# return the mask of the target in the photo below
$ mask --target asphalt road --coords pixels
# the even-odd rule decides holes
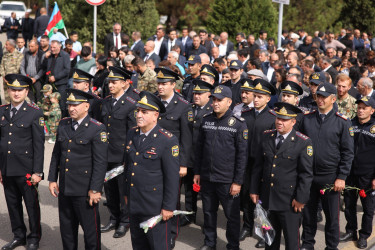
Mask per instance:
[[[59,223],[57,204],[57,199],[51,196],[48,189],[48,181],[42,181],[39,187],[40,202],[41,210],[42,238],[40,244],[40,250],[58,250],[63,249],[60,236]],[[201,230],[203,224],[202,203],[198,201],[197,225],[190,225],[181,229],[175,248],[177,250],[185,250],[198,249],[203,243],[204,237]],[[13,238],[11,231],[10,222],[2,185],[0,185],[0,246],[4,245]],[[112,238],[113,232],[102,234],[102,250],[109,249],[113,250],[122,249],[131,249],[131,243],[129,231],[123,238],[117,239]],[[225,231],[226,221],[223,211],[220,206],[218,213],[217,233],[218,231],[217,250],[226,249],[226,242]],[[325,245],[324,236],[324,221],[318,224],[315,249],[324,249]],[[49,166],[53,145],[46,143],[45,148],[44,172],[48,175]],[[241,249],[255,249],[254,246],[258,240],[254,238],[248,238],[241,243]],[[101,216],[101,225],[105,224],[109,218],[109,214],[106,208],[101,203],[99,211]],[[346,250],[357,249],[353,242],[339,244],[339,249]],[[375,233],[370,236],[368,243],[368,249],[375,249]],[[346,222],[343,212],[340,212],[340,224],[341,232],[344,232]],[[83,236],[82,230],[79,231],[79,249],[84,249]],[[359,226],[362,213],[361,207],[358,205],[359,212],[358,220]],[[6,37],[4,34],[0,34],[0,40],[4,45]],[[2,84],[2,79],[0,79],[1,95],[3,101]],[[25,215],[25,223],[28,225],[27,215]],[[25,249],[23,246],[16,249]],[[185,199],[182,195],[182,201]],[[282,249],[285,248],[283,244]]]

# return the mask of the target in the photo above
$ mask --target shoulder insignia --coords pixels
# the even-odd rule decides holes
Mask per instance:
[[[168,131],[164,129],[159,129],[159,133],[160,132],[166,136],[166,137],[171,138],[173,137],[173,134]]]
[[[104,98],[105,99],[107,99],[111,97],[111,95],[109,95]]]
[[[11,105],[9,104],[3,104],[5,105],[1,105],[0,107],[3,107]]]
[[[136,102],[134,99],[128,96],[126,96],[126,99],[133,104]]]
[[[276,113],[273,109],[269,109],[271,110],[268,110],[270,114],[275,115],[276,117]]]
[[[272,129],[270,130],[266,130],[262,133],[266,134],[274,132],[276,132],[276,129]]]
[[[204,113],[203,117],[206,117],[214,113],[212,112],[209,113],[205,114]]]
[[[36,104],[32,102],[33,103],[27,103],[28,105],[29,106],[37,110],[41,109],[36,105]]]
[[[133,87],[133,92],[137,93],[135,94],[140,94],[140,91],[134,88]]]
[[[304,140],[305,140],[309,139],[309,137],[297,131],[296,130],[296,135]]]
[[[135,126],[130,129],[134,130],[138,128],[138,127],[139,126]]]
[[[236,114],[233,114],[233,118],[234,117],[240,121],[242,121],[242,122],[246,120],[240,116]]]
[[[336,115],[345,120],[348,120],[348,118],[344,115],[338,112],[336,112]]]
[[[190,104],[190,103],[180,96],[178,96],[178,99],[181,101],[186,104]]]
[[[102,124],[102,123],[92,118],[90,118],[90,122],[91,122],[99,126]]]
[[[306,112],[303,114],[306,115],[312,114],[316,112],[316,110],[312,110],[314,111]]]

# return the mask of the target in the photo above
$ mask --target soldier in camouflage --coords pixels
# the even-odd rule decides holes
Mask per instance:
[[[20,68],[21,62],[23,58],[23,54],[17,50],[16,49],[16,42],[12,39],[10,39],[6,41],[5,45],[5,49],[6,49],[0,65],[0,74],[3,78],[3,83],[5,83],[6,83],[5,76],[5,75],[10,74],[18,74],[20,70]],[[7,85],[3,84],[5,101],[7,103],[11,102],[10,101],[7,90]]]
[[[51,144],[55,143],[56,139],[56,134],[59,123],[61,119],[61,110],[59,105],[59,101],[61,97],[61,96],[59,92],[53,92],[49,97],[51,104],[50,109],[47,111],[42,111],[44,112],[44,116],[47,117],[46,122],[46,123],[49,128],[49,130],[51,137],[47,142]]]
[[[336,102],[338,106],[338,112],[339,112],[344,115],[350,119],[352,119],[356,116],[356,112],[357,108],[356,99],[350,95],[348,93],[352,85],[352,81],[350,77],[345,74],[342,73],[337,76],[336,79],[337,94],[337,98]]]
[[[48,110],[51,103],[49,99],[49,97],[52,93],[53,92],[53,88],[52,85],[48,84],[45,84],[40,92],[44,93],[43,94],[39,100],[37,100],[37,106],[43,110],[47,111]]]
[[[156,72],[148,68],[142,58],[137,57],[132,60],[132,64],[137,72],[138,74],[138,80],[137,89],[140,91],[147,91],[153,93],[157,92],[157,88],[158,86],[156,80]]]

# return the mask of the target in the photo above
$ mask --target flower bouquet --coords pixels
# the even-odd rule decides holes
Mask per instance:
[[[109,171],[107,171],[105,177],[104,182],[106,182],[116,177],[124,172],[124,167],[125,166],[121,165],[119,166],[118,166]]]
[[[256,205],[255,212],[254,210],[255,216],[254,223],[255,233],[262,239],[270,246],[272,243],[275,237],[275,231],[272,226],[268,218],[267,217],[267,213],[263,208],[261,205],[261,201],[259,201]]]
[[[374,191],[372,189],[368,190],[361,189],[356,187],[346,185],[343,191],[356,190],[358,193],[360,197],[365,198],[367,197],[367,195],[366,193],[370,191]],[[327,184],[324,188],[320,190],[320,194],[323,195],[327,192],[333,190],[334,186],[333,184]]]
[[[162,214],[155,216],[144,222],[140,223],[140,228],[142,228],[146,234],[150,228],[151,229],[162,220]],[[183,211],[179,210],[174,210],[173,213],[174,216],[179,215],[184,215],[193,214],[194,212]]]
[[[29,174],[25,174],[27,175],[25,176],[27,185],[31,187],[31,186],[34,186],[38,194],[38,199],[39,197],[39,193],[38,188],[36,183],[36,185],[32,185],[34,184],[34,181],[31,174],[27,173]]]

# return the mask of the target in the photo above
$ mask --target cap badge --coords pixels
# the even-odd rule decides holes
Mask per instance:
[[[288,113],[286,109],[284,108],[286,107],[282,107],[279,111],[280,114],[283,115],[288,115]]]
[[[292,90],[291,86],[289,84],[283,89],[286,90]]]
[[[246,87],[250,87],[249,83],[246,81],[243,86]]]
[[[143,103],[148,104],[148,101],[146,96],[144,96],[140,101],[140,103]]]
[[[70,100],[75,101],[75,95],[74,97],[73,93],[71,93],[68,98]]]
[[[326,90],[324,86],[320,88],[320,91],[326,92]]]
[[[207,68],[206,67],[201,71],[204,72],[208,72]]]
[[[214,92],[214,94],[222,93],[222,89],[219,87],[217,87]]]
[[[193,55],[189,57],[188,61],[190,61],[194,60],[194,56]]]
[[[195,88],[195,90],[201,90],[200,86],[198,84]]]
[[[261,90],[262,88],[262,86],[259,82],[255,87],[255,89],[257,89]]]
[[[319,79],[319,75],[315,73],[315,74],[312,75],[312,79],[317,80]]]
[[[73,76],[73,78],[77,79],[78,77],[79,79],[79,76],[76,71]]]
[[[160,78],[164,78],[164,73],[163,75],[162,71],[159,71],[157,77]]]
[[[114,74],[112,70],[111,70],[109,74],[109,77],[114,77]]]
[[[17,80],[13,81],[12,85],[16,87],[20,87],[21,86],[18,80],[16,79]]]
[[[237,62],[235,61],[230,65],[233,66],[238,66]]]
[[[368,100],[367,96],[365,96],[360,100],[367,102]]]

